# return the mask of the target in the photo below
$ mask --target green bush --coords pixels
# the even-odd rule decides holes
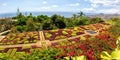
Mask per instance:
[[[120,36],[120,21],[116,21],[115,23],[110,30],[110,32],[111,32],[116,36]]]

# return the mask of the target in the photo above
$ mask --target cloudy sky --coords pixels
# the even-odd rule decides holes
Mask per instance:
[[[63,12],[76,12],[81,11],[89,13],[119,13],[120,15],[120,0],[0,0],[0,14],[3,13],[7,13],[16,12],[17,10],[17,8],[19,8],[21,12],[27,12],[25,11],[30,12],[36,11],[34,12],[44,11],[51,12],[52,10],[52,12],[56,11]]]

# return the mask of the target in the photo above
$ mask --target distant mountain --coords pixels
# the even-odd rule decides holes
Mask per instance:
[[[54,14],[58,14],[62,16],[69,17],[70,17],[74,14],[77,14],[77,12],[21,12],[25,15],[29,15],[29,13],[32,13],[34,15],[32,16],[43,15],[41,14],[51,16]],[[17,13],[3,13],[5,14],[0,14],[0,18],[5,17],[12,17],[17,15]],[[85,15],[89,15],[88,16],[93,14],[89,13],[85,13]]]
[[[108,19],[115,17],[120,18],[120,14],[105,14],[102,13],[98,14],[90,15],[88,16],[92,18],[99,17],[105,20]]]

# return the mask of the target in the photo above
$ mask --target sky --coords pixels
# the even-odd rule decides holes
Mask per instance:
[[[119,13],[120,15],[120,0],[0,0],[0,14],[5,13],[10,13],[17,12],[18,7],[19,8],[21,12],[42,12],[40,11],[45,12],[77,12],[82,11],[86,13],[103,13],[110,14]]]

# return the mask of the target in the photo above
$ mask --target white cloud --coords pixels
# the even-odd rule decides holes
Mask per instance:
[[[97,11],[93,8],[85,8],[81,9],[77,9],[80,11],[80,10],[86,12],[91,13],[89,12],[93,12]]]
[[[100,5],[95,4],[91,4],[92,7],[96,8]]]
[[[98,11],[98,12],[111,14],[112,12],[112,14],[116,13],[120,13],[120,10],[118,9],[112,8],[110,9],[103,9]]]
[[[70,4],[68,5],[73,7],[74,6],[79,6],[81,4],[77,3],[74,3],[76,4]]]
[[[50,7],[40,7],[41,10],[50,10],[52,8]]]
[[[57,5],[52,5],[52,7],[56,8],[60,6]]]
[[[46,4],[47,4],[47,1],[44,1],[41,3]]]
[[[39,11],[55,11],[57,7],[60,7],[57,5],[50,5],[52,6],[48,6],[38,7],[34,7],[33,11],[34,10]]]
[[[7,3],[3,3],[2,6],[7,6]]]
[[[85,1],[89,1],[91,3],[92,8],[87,10],[92,10],[92,8],[100,8],[96,10],[95,12],[98,12],[98,13],[120,13],[120,0],[85,0]],[[85,9],[86,11],[88,11]],[[98,7],[101,7],[101,8]],[[102,8],[102,9],[101,9]],[[105,9],[106,8],[106,9]]]
[[[93,5],[96,4],[101,4],[105,6],[110,6],[116,4],[120,4],[120,0],[84,0],[86,1],[90,1]]]

